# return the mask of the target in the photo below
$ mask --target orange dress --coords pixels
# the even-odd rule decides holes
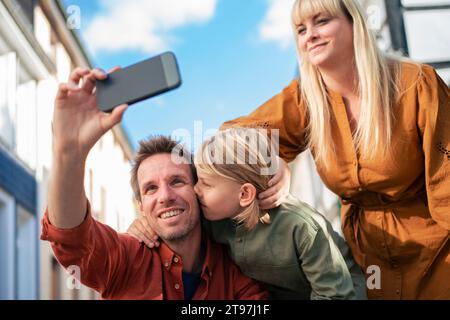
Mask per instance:
[[[332,109],[332,134],[336,147],[336,156],[328,158],[328,168],[317,165],[318,172],[326,186],[340,197],[342,205],[341,214],[343,232],[356,260],[368,277],[372,278],[374,266],[379,267],[380,286],[371,286],[367,296],[372,299],[450,299],[450,101],[450,90],[430,66],[422,65],[422,74],[417,65],[402,62],[401,75],[402,94],[394,110],[396,122],[394,126],[391,155],[386,157],[379,156],[370,161],[361,158],[355,149],[343,99],[338,93],[328,93]],[[295,79],[289,86],[249,115],[224,123],[223,128],[234,126],[279,129],[280,155],[289,162],[305,149],[305,129],[308,121],[299,91],[299,83]]]

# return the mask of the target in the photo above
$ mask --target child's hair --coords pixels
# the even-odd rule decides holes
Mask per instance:
[[[277,169],[277,154],[265,129],[255,129],[233,128],[218,133],[205,141],[196,154],[195,161],[197,172],[211,175],[215,175],[232,180],[240,184],[249,183],[255,187],[258,194],[264,191],[268,188],[268,182],[273,176],[273,168]],[[260,221],[264,223],[270,223],[269,215],[259,207],[257,196],[254,201],[242,212],[233,218],[238,224],[243,224],[248,229],[254,228]]]

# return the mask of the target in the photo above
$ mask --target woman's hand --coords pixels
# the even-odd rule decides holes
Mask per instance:
[[[157,247],[160,245],[159,238],[150,226],[145,216],[141,216],[134,221],[128,228],[127,233],[139,240],[140,242],[144,242],[149,248]]]
[[[291,176],[290,170],[286,162],[282,158],[277,157],[279,162],[279,170],[272,178],[268,183],[269,189],[259,194],[259,205],[261,209],[266,210],[274,208],[280,205],[289,192]]]

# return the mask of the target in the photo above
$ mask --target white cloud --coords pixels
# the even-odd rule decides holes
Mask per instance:
[[[94,52],[104,50],[112,52],[123,50],[138,50],[147,53],[155,53],[166,49],[175,41],[175,37],[170,33],[173,29],[191,24],[207,22],[214,16],[217,0],[126,0],[101,0],[101,12],[94,17],[84,33],[85,38],[90,49]]]
[[[269,7],[263,20],[259,27],[259,34],[262,41],[275,42],[282,48],[287,48],[294,43],[293,35],[291,27],[291,10],[295,0],[269,0]]]

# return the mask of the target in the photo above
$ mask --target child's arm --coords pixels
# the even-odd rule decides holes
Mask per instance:
[[[159,237],[156,233],[152,228],[149,223],[146,216],[141,215],[137,219],[136,218],[128,228],[127,231],[128,234],[137,239],[142,243],[143,241],[147,247],[151,248],[155,247],[159,247],[160,243],[159,241]]]

